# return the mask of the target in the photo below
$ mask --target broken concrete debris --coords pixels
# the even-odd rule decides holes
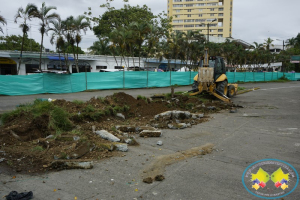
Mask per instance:
[[[163,142],[162,141],[158,141],[157,144],[157,145],[162,146],[163,144]]]
[[[143,130],[140,134],[139,133],[140,137],[160,137],[162,134],[163,133],[159,130],[152,130],[154,131],[148,130]]]
[[[117,113],[116,116],[123,119],[124,120],[125,120],[125,116],[121,113]]]
[[[118,142],[121,140],[115,136],[114,135],[110,133],[105,130],[102,130],[94,132],[102,138],[108,140],[112,142]]]
[[[91,161],[82,161],[66,160],[55,160],[55,161],[51,163],[51,167],[57,169],[89,169],[93,168],[93,162]]]
[[[127,144],[121,143],[114,143],[114,147],[115,146],[117,151],[127,152],[128,151],[128,147]]]

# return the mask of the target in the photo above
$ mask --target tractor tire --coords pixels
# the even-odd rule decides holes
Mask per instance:
[[[196,90],[194,91],[198,90],[198,87],[199,83],[197,81],[193,81],[195,82],[192,84],[192,90]]]
[[[235,87],[233,85],[229,85],[228,88],[228,90],[227,97],[231,98],[235,96],[236,92],[235,91]]]
[[[227,84],[228,85],[227,81],[225,80],[226,81],[218,82],[217,85],[217,90],[223,94],[223,95],[227,95],[228,88]]]

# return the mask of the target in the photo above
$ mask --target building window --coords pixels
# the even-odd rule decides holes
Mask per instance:
[[[193,4],[185,4],[186,7],[193,7]]]
[[[223,37],[223,35],[222,34],[218,34],[218,37]]]
[[[198,6],[205,6],[205,4],[203,3],[199,4],[196,5]]]
[[[210,11],[214,11],[214,8],[210,8]]]
[[[194,27],[194,25],[192,24],[188,24],[190,25],[184,25],[184,27]]]
[[[210,16],[214,16],[214,14],[210,14]]]
[[[96,66],[97,71],[98,70],[103,69],[107,69],[107,66]]]
[[[183,20],[173,20],[173,23],[183,23]]]
[[[188,14],[187,17],[191,17],[191,14]]]
[[[184,22],[194,22],[194,19],[190,19],[188,20],[184,20]]]
[[[25,64],[26,73],[36,73],[37,72],[39,68],[39,64]]]
[[[173,7],[183,7],[183,4],[174,4]]]
[[[224,14],[223,13],[219,13],[218,16],[224,16]]]
[[[193,10],[189,9],[188,8],[187,12],[191,12]]]
[[[201,17],[204,15],[200,14],[197,16]]]
[[[182,2],[182,0],[175,0],[172,2]]]
[[[180,10],[176,9],[175,12],[178,13],[182,10]]]
[[[199,12],[203,12],[203,9],[199,9]]]
[[[224,11],[224,8],[219,8],[219,11]]]
[[[223,32],[223,29],[218,29],[218,32]]]
[[[203,19],[196,19],[195,22],[205,22],[207,20]]]
[[[114,69],[124,69],[123,66],[114,66]]]

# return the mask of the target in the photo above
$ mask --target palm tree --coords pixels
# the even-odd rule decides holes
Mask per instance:
[[[75,56],[76,67],[78,71],[78,46],[82,39],[81,34],[80,36],[81,30],[86,34],[86,30],[87,32],[88,28],[92,28],[90,26],[90,24],[88,21],[84,20],[85,18],[85,16],[83,15],[79,15],[77,18],[73,19],[73,28],[75,32],[76,30],[75,41],[77,49],[75,50],[77,50],[76,55],[77,53],[77,59]]]
[[[28,19],[30,21],[34,16],[34,15],[37,11],[37,7],[33,4],[27,4],[25,11],[21,6],[18,10],[17,13],[14,18],[15,23],[17,23],[17,21],[19,18],[23,19],[23,21],[20,25],[21,30],[22,28],[23,35],[21,48],[21,52],[20,57],[19,64],[17,72],[17,74],[19,74],[21,62],[22,62],[22,58],[23,48],[25,36],[29,30],[30,29],[27,23]]]
[[[253,42],[254,45],[251,45],[250,48],[256,50],[254,51],[264,50],[264,45],[262,44],[256,43],[258,42]]]
[[[275,46],[271,43],[275,40],[270,39],[272,38],[268,38],[266,39],[264,44],[267,50],[269,51],[270,47],[270,45],[273,46]]]
[[[50,42],[53,46],[54,43],[59,54],[59,58],[61,70],[62,70],[62,68],[60,54],[64,49],[65,42],[62,35],[63,35],[63,31],[62,22],[60,17],[58,17],[58,18],[54,20],[50,20],[49,23],[50,25],[51,23],[52,27],[48,27],[47,32],[52,31],[51,37],[50,38]]]
[[[95,55],[112,55],[112,52],[111,52],[108,38],[99,38],[98,37],[99,41],[95,41],[92,46],[91,46],[87,49],[91,50],[91,53]]]
[[[0,15],[0,22],[2,25],[7,24],[7,23],[4,17]],[[1,26],[0,25],[0,30],[3,34],[3,30]]]
[[[43,41],[45,33],[47,36],[47,31],[48,21],[51,20],[58,19],[59,15],[55,13],[49,14],[50,11],[54,9],[56,10],[56,7],[54,6],[46,6],[45,2],[43,2],[42,5],[42,7],[34,13],[35,17],[41,20],[39,31],[40,31],[42,37],[41,38],[41,44],[40,55],[39,68],[41,71],[41,59],[43,47]]]

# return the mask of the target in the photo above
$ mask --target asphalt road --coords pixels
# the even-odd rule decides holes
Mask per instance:
[[[294,166],[296,170],[300,173],[300,125],[299,121],[300,107],[300,82],[289,82],[287,83],[267,83],[245,84],[241,86],[248,88],[258,87],[262,89],[239,95],[233,99],[234,103],[245,106],[245,108],[240,108],[237,113],[230,113],[226,111],[213,115],[210,121],[182,130],[163,130],[162,138],[138,138],[139,146],[130,148],[125,157],[116,157],[106,160],[96,162],[92,170],[69,170],[32,176],[6,173],[0,169],[0,198],[14,190],[20,192],[33,191],[34,199],[79,199],[123,199],[127,200],[134,199],[190,200],[201,199],[207,200],[260,199],[247,192],[242,183],[242,174],[249,164],[259,160],[269,158],[283,160]],[[155,182],[151,184],[146,184],[142,182],[143,171],[157,156],[170,154],[207,144],[212,143],[215,149],[212,153],[202,156],[196,156],[168,166],[165,169],[164,175],[166,179],[161,182]],[[87,92],[73,94],[53,95],[39,95],[12,97],[0,96],[2,111],[12,108],[17,104],[27,102],[37,98],[64,98],[68,100],[87,100],[93,96],[105,96],[119,91],[114,89],[113,91]],[[170,88],[161,88],[163,89],[133,90],[124,91],[134,96],[140,95],[147,96],[157,93],[164,93],[169,92]],[[298,200],[300,196],[299,185],[296,190],[284,198],[284,200]],[[158,139],[163,141],[163,146],[156,146]],[[188,86],[175,90],[189,90]],[[18,176],[12,180],[13,175]]]

